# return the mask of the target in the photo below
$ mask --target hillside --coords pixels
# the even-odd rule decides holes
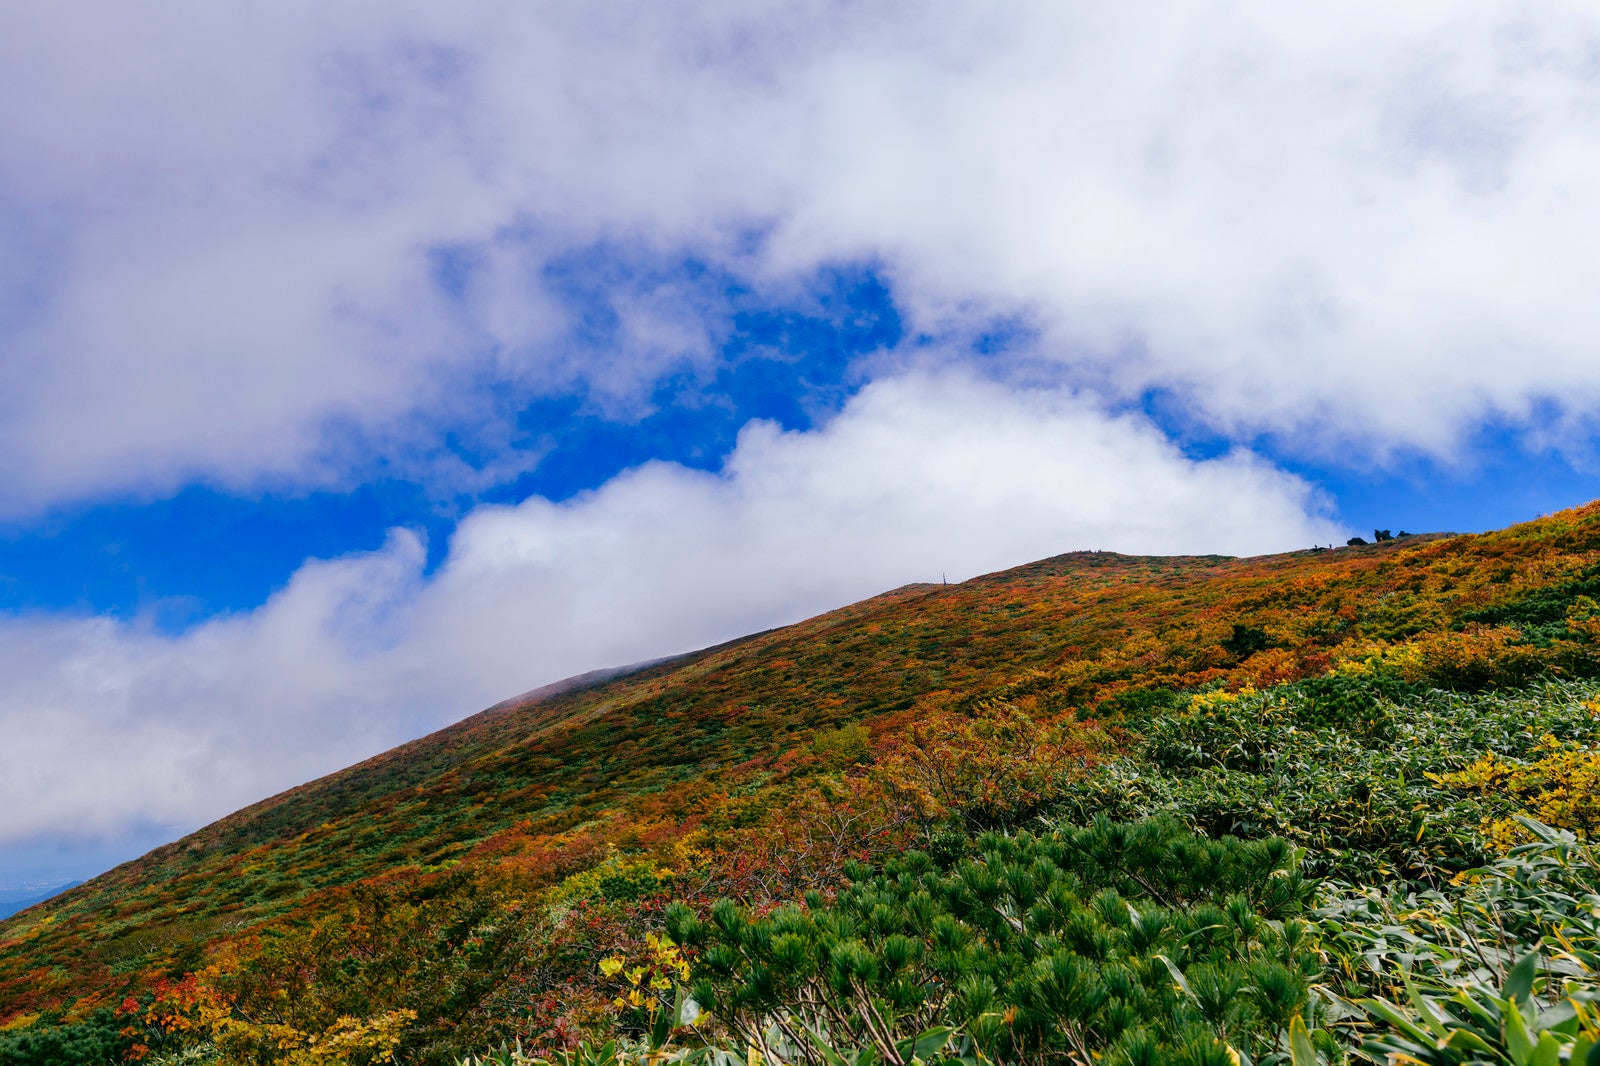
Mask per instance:
[[[1371,546],[1243,559],[1071,553],[950,586],[912,585],[807,621],[590,683],[511,701],[341,772],[267,799],[0,924],[0,1024],[16,1032],[84,1024],[129,1000],[144,1005],[191,980],[222,988],[238,1010],[257,996],[311,997],[306,953],[369,958],[384,937],[410,938],[413,948],[382,980],[407,1007],[379,1014],[397,1029],[435,1008],[432,1030],[409,1045],[418,1060],[437,1061],[448,1037],[462,1053],[507,1038],[596,1025],[605,997],[584,999],[600,954],[640,941],[636,931],[574,933],[572,922],[616,923],[624,912],[657,929],[668,897],[777,899],[831,882],[851,859],[880,857],[895,841],[934,841],[954,816],[976,827],[1019,825],[1051,804],[1088,803],[1030,776],[1043,760],[1109,766],[1164,714],[1200,692],[1245,693],[1326,676],[1342,664],[1376,663],[1419,691],[1482,692],[1596,673],[1589,613],[1600,596],[1600,503],[1487,535],[1412,537]],[[1399,872],[1423,879],[1451,866],[1441,851],[1395,858]],[[928,771],[927,758],[980,777],[956,785]]]

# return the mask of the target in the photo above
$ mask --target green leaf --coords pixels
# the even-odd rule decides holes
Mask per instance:
[[[1402,969],[1401,974],[1402,980],[1412,1006],[1435,1037],[1442,1040],[1450,1032],[1417,988],[1411,978],[1409,971]]]
[[[1539,955],[1535,952],[1522,956],[1508,974],[1502,992],[1506,998],[1519,1001],[1523,1006],[1531,1002],[1533,985],[1538,971]]]
[[[1566,1036],[1573,1036],[1577,1034],[1579,1026],[1579,1020],[1575,1004],[1570,1000],[1564,1000],[1538,1015],[1535,1024],[1536,1028],[1541,1031],[1550,1031]]]
[[[1199,1002],[1197,998],[1185,976],[1172,960],[1163,954],[1157,954],[1152,956],[1164,964],[1176,985],[1191,1001]]]
[[[1564,834],[1559,831],[1536,820],[1520,814],[1514,814],[1513,818],[1520,824],[1534,834],[1542,842],[1548,844],[1562,842]]]
[[[956,1028],[947,1026],[939,1026],[928,1030],[918,1036],[901,1041],[895,1046],[903,1060],[917,1060],[926,1061],[943,1049]]]
[[[1380,999],[1364,999],[1355,1002],[1369,1013],[1397,1029],[1424,1046],[1433,1046],[1437,1039],[1426,1030],[1417,1025],[1398,1008]]]
[[[675,1020],[675,1012],[669,1012],[658,1003],[653,1006],[650,1023],[649,1038],[649,1045],[652,1051],[658,1050],[664,1046],[670,1036]]]
[[[1504,1013],[1504,1027],[1507,1049],[1515,1066],[1532,1066],[1535,1047],[1527,1029],[1516,999],[1507,1000]]]
[[[1501,1010],[1501,1004],[1515,1002],[1511,1000],[1502,1000],[1496,997],[1488,996],[1492,1007],[1480,1002],[1478,998],[1464,989],[1458,989],[1449,997],[1451,1002],[1463,1008],[1470,1017],[1488,1027],[1485,1031],[1498,1035],[1502,1027],[1503,1021]]]
[[[1452,1031],[1448,1039],[1442,1042],[1441,1046],[1460,1051],[1476,1051],[1483,1052],[1499,1057],[1499,1051],[1476,1033],[1465,1029]]]
[[[806,1037],[818,1050],[827,1066],[848,1066],[844,1059],[817,1034],[808,1028],[804,1032]]]
[[[1292,1066],[1319,1066],[1319,1061],[1302,1016],[1296,1015],[1292,1020],[1289,1027],[1289,1041]]]

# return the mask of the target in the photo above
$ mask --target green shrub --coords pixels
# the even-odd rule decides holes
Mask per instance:
[[[703,918],[681,903],[668,910],[668,929],[679,942],[697,949],[692,998],[718,1019],[737,1046],[756,1048],[767,1060],[837,1065],[822,1049],[869,1049],[880,1063],[904,1062],[921,1040],[934,1052],[966,1046],[973,1056],[995,1061],[1230,1062],[1229,1046],[1253,1055],[1279,1048],[1290,1020],[1304,1013],[1319,960],[1303,949],[1309,927],[1298,918],[1315,888],[1298,873],[1296,851],[1281,840],[1253,842],[1201,839],[1171,820],[1157,819],[1128,825],[1102,820],[1087,828],[1047,835],[987,833],[977,840],[977,855],[943,870],[917,851],[873,869],[855,867],[833,901],[817,893],[761,916],[724,899]]]
[[[1536,753],[1546,733],[1561,741],[1592,745],[1600,740],[1600,720],[1588,704],[1600,689],[1594,682],[1546,681],[1517,690],[1469,694],[1425,689],[1370,674],[1303,681],[1237,697],[1220,692],[1195,699],[1187,710],[1151,721],[1134,750],[1065,785],[1045,822],[1052,825],[1082,824],[1103,813],[1123,820],[1170,813],[1208,836],[1281,836],[1306,849],[1310,873],[1369,882],[1394,877],[1439,885],[1460,872],[1490,862],[1497,854],[1483,827],[1518,811],[1513,798],[1454,788],[1439,780],[1492,753],[1521,760]]]
[[[1230,636],[1221,642],[1223,648],[1238,659],[1244,659],[1257,652],[1264,650],[1271,645],[1267,633],[1261,628],[1235,623]]]
[[[24,1029],[0,1033],[0,1066],[81,1066],[119,1061],[133,1042],[121,1033],[122,1023],[110,1009],[99,1009],[80,1022],[66,1023],[43,1021]]]
[[[1348,1008],[1340,1029],[1373,1062],[1407,1061],[1439,1066],[1487,1062],[1534,1066],[1563,1062],[1600,1064],[1600,868],[1593,850],[1566,833],[1523,818],[1532,842],[1446,890],[1390,896],[1373,887],[1347,889],[1323,903],[1319,928],[1330,959],[1329,976],[1336,1000]]]

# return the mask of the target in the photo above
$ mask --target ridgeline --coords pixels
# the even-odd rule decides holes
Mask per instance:
[[[1052,1061],[1305,1063],[1409,1051],[1410,1030],[1357,1004],[1408,1000],[1352,918],[1369,892],[1372,920],[1399,921],[1380,899],[1458,889],[1518,846],[1568,852],[1599,826],[1600,502],[1483,536],[1405,536],[1376,544],[1243,559],[1070,553],[954,585],[912,585],[806,621],[638,669],[537,692],[255,805],[0,923],[0,1066],[14,1062],[442,1062],[511,1045],[580,1062],[713,1053],[788,1062]],[[1584,998],[1597,948],[1574,942],[1568,963],[1542,971],[1523,997]],[[1600,1022],[1585,1006],[1548,1025],[1566,1055]],[[1538,947],[1543,928],[1496,936]],[[612,1059],[580,1057],[615,1036]]]

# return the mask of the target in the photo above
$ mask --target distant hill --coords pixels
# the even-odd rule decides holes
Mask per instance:
[[[1600,503],[1490,534],[1410,536],[1380,544],[1240,559],[1227,556],[1129,557],[1109,552],[1073,552],[957,584],[908,586],[822,616],[681,657],[538,689],[438,732],[251,806],[0,923],[0,1024],[37,1017],[84,1018],[197,972],[237,1004],[275,988],[309,1002],[328,958],[370,959],[396,936],[415,954],[394,961],[383,986],[392,1011],[435,1012],[420,1061],[444,1061],[436,1050],[447,1035],[471,1044],[533,1024],[528,1018],[587,1018],[576,993],[615,938],[597,924],[575,948],[572,924],[611,905],[633,907],[659,927],[657,894],[797,892],[821,883],[850,854],[865,854],[852,825],[871,764],[880,780],[942,736],[976,736],[973,759],[1000,758],[982,735],[961,731],[998,708],[1057,730],[1080,729],[1074,760],[1122,749],[1149,716],[1198,691],[1256,691],[1406,648],[1433,685],[1479,687],[1547,674],[1578,677],[1591,669],[1591,642],[1570,620],[1600,596]],[[1020,804],[1006,780],[971,802]],[[945,812],[957,800],[905,799],[904,811]]]
[[[47,886],[33,884],[31,885],[0,888],[0,919],[3,919],[83,883],[79,881],[66,881]]]

